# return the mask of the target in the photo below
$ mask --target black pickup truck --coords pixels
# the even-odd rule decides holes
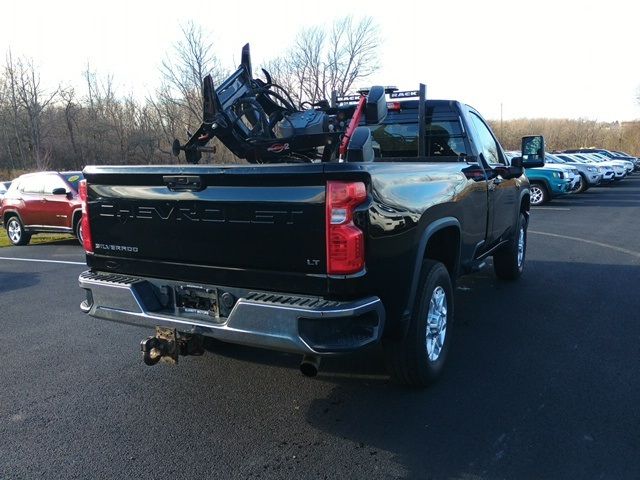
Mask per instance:
[[[492,255],[496,276],[510,281],[519,277],[524,267],[530,200],[529,185],[522,166],[544,164],[543,137],[524,137],[521,157],[510,163],[489,127],[477,111],[456,101],[429,100],[409,98],[412,94],[371,99],[373,88],[362,104],[377,103],[381,111],[358,120],[345,158],[303,162],[286,151],[275,161],[243,165],[121,166],[86,167],[81,193],[84,199],[83,234],[89,269],[78,278],[87,295],[80,308],[92,317],[154,328],[157,334],[141,342],[145,362],[175,361],[179,354],[201,354],[202,337],[303,354],[302,373],[316,374],[321,356],[349,352],[382,342],[391,374],[400,382],[423,387],[433,381],[442,370],[452,338],[454,285],[458,276],[475,270]],[[357,151],[350,147],[360,134],[365,137]]]

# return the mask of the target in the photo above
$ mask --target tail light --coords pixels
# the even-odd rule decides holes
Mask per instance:
[[[94,249],[89,219],[88,202],[88,194],[86,180],[80,180],[78,193],[82,203],[82,213],[81,224],[83,243],[84,250],[88,253],[94,253]]]
[[[350,182],[328,181],[326,195],[326,236],[327,258],[327,274],[351,274],[361,271],[364,267],[364,233],[353,223],[353,212],[355,207],[365,201],[367,197],[365,186],[363,182]]]

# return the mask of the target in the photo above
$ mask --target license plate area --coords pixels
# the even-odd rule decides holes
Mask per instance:
[[[210,318],[210,319],[219,320],[220,314],[218,292],[217,288],[208,288],[190,285],[175,287],[175,305],[176,309],[179,314],[193,314]]]

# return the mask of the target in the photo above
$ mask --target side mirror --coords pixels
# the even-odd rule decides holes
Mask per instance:
[[[68,192],[66,188],[60,187],[61,188],[57,188],[53,189],[52,194],[55,195],[67,195]]]
[[[543,167],[545,164],[545,148],[544,137],[540,135],[534,136],[526,136],[522,137],[521,151],[522,153],[522,166],[528,168]],[[513,166],[513,159],[512,164]]]
[[[509,166],[497,167],[498,173],[504,178],[506,179],[517,178],[524,174],[523,162],[522,157],[515,157],[510,160]]]

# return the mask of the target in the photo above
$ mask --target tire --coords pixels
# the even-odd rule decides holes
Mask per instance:
[[[550,196],[546,187],[544,184],[536,182],[532,182],[530,186],[531,198],[531,205],[542,205],[550,200]]]
[[[589,184],[586,175],[585,175],[581,173],[580,175],[581,177],[581,181],[580,186],[576,193],[581,193],[586,192],[589,188]]]
[[[384,346],[387,368],[394,379],[401,384],[423,388],[433,383],[441,374],[450,348],[454,308],[452,284],[448,271],[442,263],[431,260],[425,260],[422,266],[416,299],[409,325],[404,339],[384,341]],[[434,330],[429,332],[427,315],[434,319]]]
[[[80,217],[75,224],[74,233],[80,245],[83,245],[82,226],[82,217]]]
[[[30,242],[31,234],[27,233],[24,228],[24,227],[18,216],[13,216],[8,219],[6,225],[6,229],[9,240],[13,245],[17,246],[21,246],[26,245]]]
[[[512,281],[518,279],[521,275],[523,271],[526,258],[527,234],[527,221],[524,214],[520,212],[516,233],[510,242],[493,255],[494,272],[498,278]]]

